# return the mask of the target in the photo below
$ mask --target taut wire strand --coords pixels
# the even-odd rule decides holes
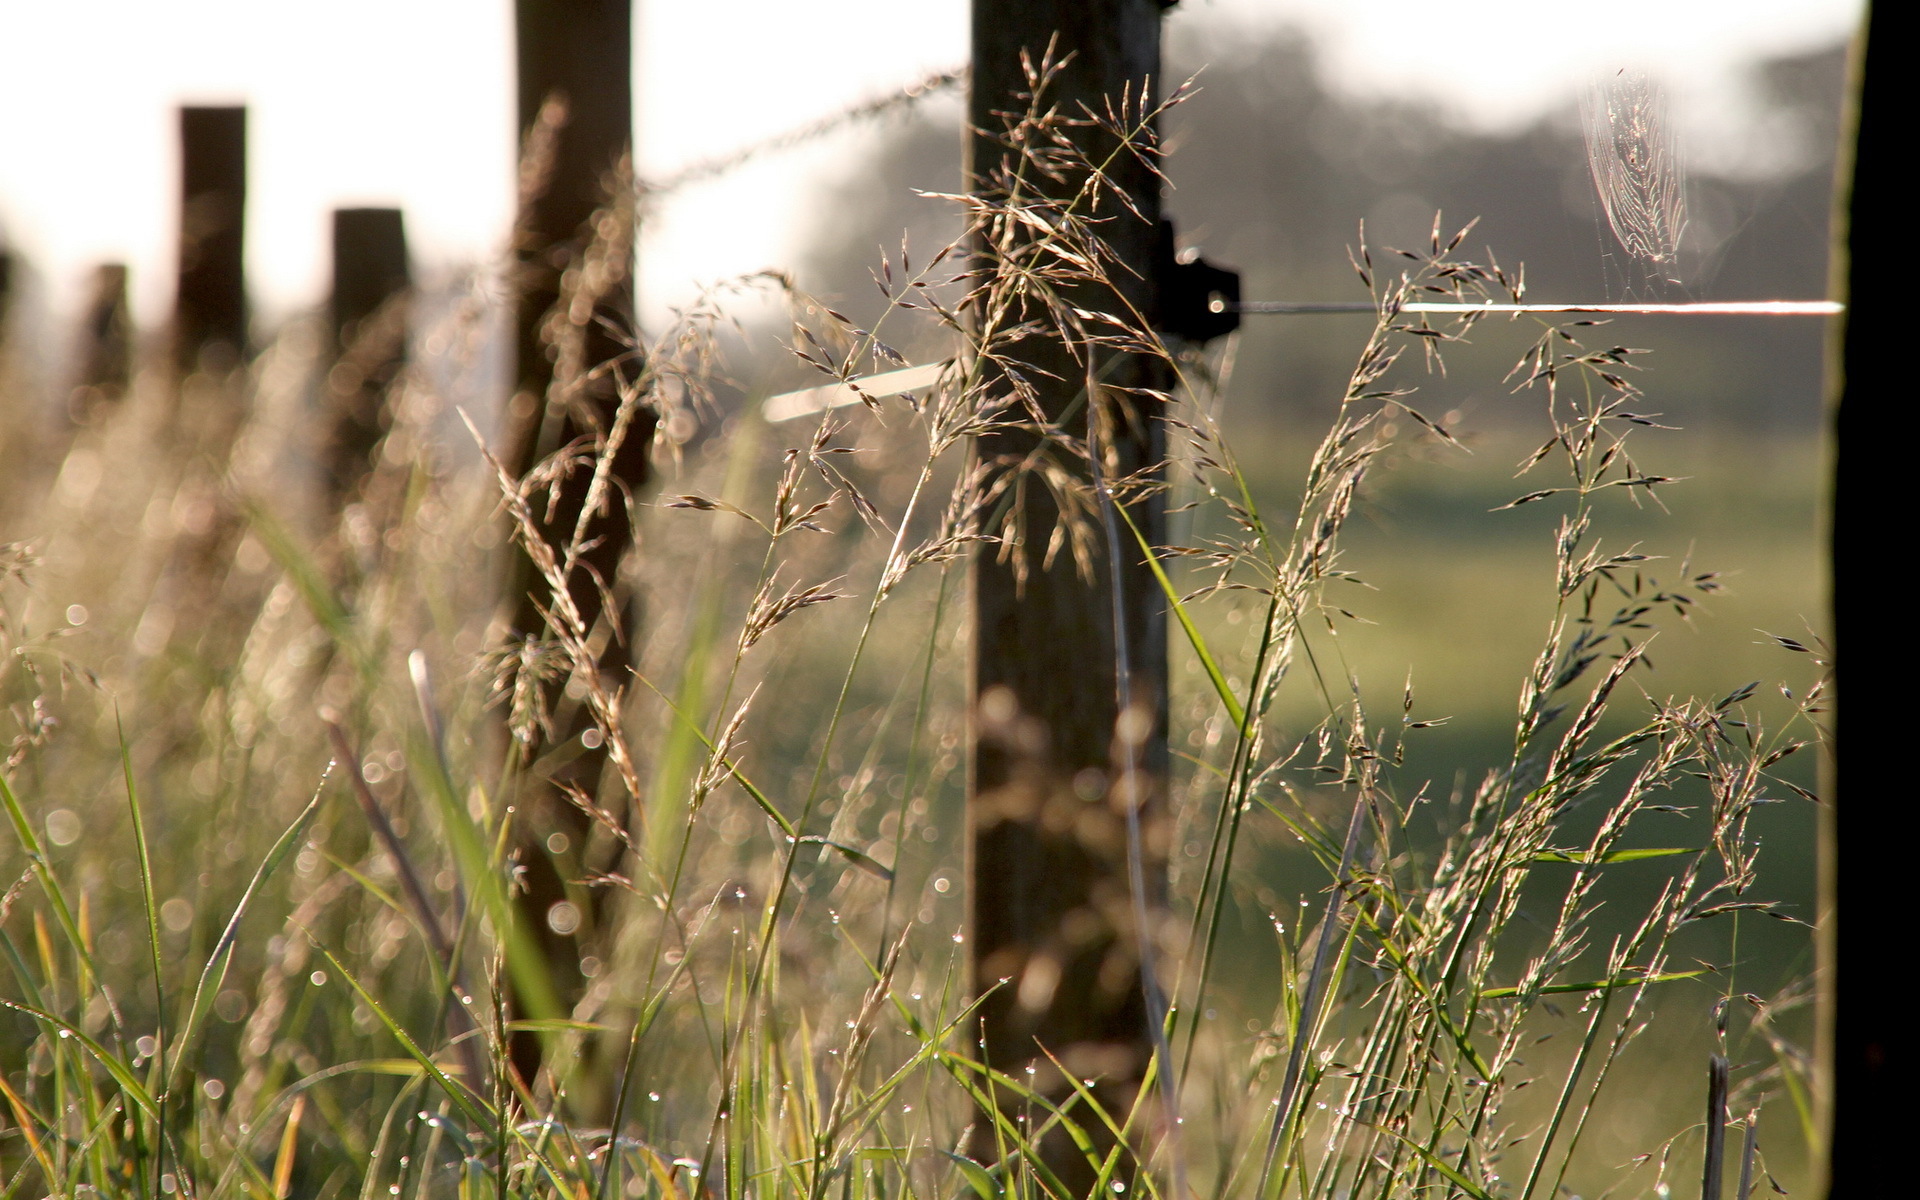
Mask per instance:
[[[1565,313],[1776,316],[1830,316],[1845,312],[1845,304],[1835,301],[1764,300],[1678,303],[1501,303],[1415,302],[1402,305],[1398,311],[1418,313],[1479,313],[1498,314]],[[1214,310],[1254,315],[1281,315],[1375,313],[1378,309],[1372,301],[1250,301],[1234,302],[1214,301]]]

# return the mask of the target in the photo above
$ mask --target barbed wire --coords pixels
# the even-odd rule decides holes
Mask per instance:
[[[969,72],[965,66],[933,72],[895,92],[864,100],[805,124],[715,157],[697,161],[660,178],[635,181],[642,200],[656,198],[688,186],[721,177],[761,157],[787,150],[830,135],[854,124],[876,119],[907,108],[965,82]]]

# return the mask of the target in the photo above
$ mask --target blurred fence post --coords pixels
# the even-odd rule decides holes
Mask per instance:
[[[182,198],[179,222],[178,286],[173,333],[175,367],[183,375],[202,369],[227,370],[244,360],[247,348],[247,311],[243,271],[247,110],[243,107],[186,107],[180,108]]]
[[[519,475],[562,446],[581,445],[588,451],[613,427],[621,383],[637,375],[627,332],[633,328],[632,0],[515,0],[519,123],[523,141],[517,256],[517,375],[508,410],[508,465]],[[547,685],[555,710],[551,733],[532,730],[521,756],[524,763],[557,762],[525,783],[520,800],[518,843],[526,889],[520,901],[525,931],[544,953],[546,977],[561,1005],[575,1004],[586,986],[579,962],[605,931],[598,890],[570,889],[554,856],[565,855],[567,878],[581,875],[593,827],[561,791],[570,786],[595,796],[609,757],[584,706],[557,685]],[[624,685],[628,646],[618,570],[632,539],[625,495],[647,482],[652,412],[642,409],[612,465],[621,486],[610,489],[607,505],[586,522],[587,545],[569,581],[570,598],[589,628],[597,628],[604,676],[614,688]],[[544,637],[553,597],[524,554],[516,554],[508,587],[515,635],[524,639]],[[535,504],[541,534],[558,548],[571,538],[587,500],[593,465],[577,463],[554,493],[554,502]],[[519,1033],[512,1042],[513,1065],[531,1086],[543,1051],[539,1034]],[[607,611],[602,584],[615,596],[615,611]],[[515,991],[517,1008],[529,999]]]
[[[372,457],[390,425],[389,388],[406,358],[408,331],[407,295],[411,278],[402,212],[393,208],[342,208],[332,213],[332,285],[329,304],[329,352],[332,360],[323,391],[327,426],[324,472],[329,512],[336,513],[356,497],[372,466]]]
[[[1097,529],[1094,567],[1083,574],[1066,551],[1046,565],[1044,552],[1062,516],[1048,487],[1037,482],[1006,493],[1022,510],[1023,545],[986,548],[973,559],[974,685],[969,813],[972,985],[982,1004],[986,1062],[1020,1080],[1029,1067],[1040,1090],[1060,1101],[1073,1094],[1060,1069],[1099,1082],[1094,1094],[1119,1121],[1129,1111],[1149,1065],[1152,1047],[1128,879],[1119,729],[1117,654],[1124,643],[1133,666],[1130,717],[1143,775],[1146,876],[1153,910],[1164,887],[1164,848],[1155,836],[1166,772],[1166,638],[1164,600],[1125,526],[1118,570],[1126,627],[1116,635],[1111,566]],[[1043,103],[1073,117],[1124,96],[1151,106],[1159,82],[1160,0],[974,0],[967,187],[990,195],[1006,148],[995,136],[1027,87],[1021,53],[1037,64],[1050,48],[1065,63]],[[1100,408],[1110,477],[1148,478],[1163,470],[1165,432],[1150,402],[1129,389],[1166,387],[1164,363],[1140,354],[1103,364],[1100,396],[1084,396],[1086,374],[1056,337],[1035,335],[1012,348],[1045,411],[1067,438],[1086,439],[1089,409]],[[1153,312],[1160,204],[1158,178],[1131,155],[1120,154],[1109,175],[1138,211],[1110,199],[1091,215],[1119,264],[1111,270],[1120,297],[1088,291],[1073,301],[1095,311]],[[990,471],[1018,471],[1039,443],[1032,431],[1007,430],[980,437],[976,452]],[[1042,1153],[1077,1195],[1095,1179],[1084,1156],[1056,1129]],[[1129,505],[1129,515],[1152,544],[1164,543],[1164,504],[1155,494]],[[1078,139],[1098,162],[1111,139],[1097,129],[1065,128]],[[973,1152],[990,1155],[996,1138],[990,1123],[978,1122]],[[1098,1143],[1113,1144],[1101,1121],[1081,1110],[1077,1118]],[[1079,178],[1052,185],[1028,171],[1029,185],[1078,189]]]
[[[133,332],[128,293],[129,270],[123,263],[103,263],[94,269],[83,313],[74,387],[69,399],[68,415],[75,424],[86,424],[99,405],[116,403],[124,398],[132,376]]]
[[[0,344],[4,343],[5,334],[13,284],[14,260],[12,251],[0,246]]]
[[[1920,1063],[1920,1043],[1899,976],[1900,947],[1911,942],[1911,891],[1898,860],[1920,835],[1920,809],[1911,798],[1910,770],[1895,750],[1907,736],[1904,653],[1887,650],[1898,641],[1897,593],[1888,586],[1887,532],[1903,509],[1904,450],[1889,399],[1904,393],[1905,294],[1886,252],[1902,243],[1910,218],[1900,164],[1909,152],[1904,84],[1905,14],[1882,0],[1870,6],[1853,49],[1854,140],[1836,189],[1833,296],[1848,303],[1829,348],[1831,445],[1830,541],[1834,704],[1823,759],[1817,949],[1816,1118],[1825,1153],[1812,1156],[1828,1177],[1815,1194],[1842,1200],[1879,1195],[1908,1167],[1904,1106]]]

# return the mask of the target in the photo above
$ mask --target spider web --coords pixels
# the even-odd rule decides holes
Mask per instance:
[[[1617,243],[1628,257],[1626,290],[1629,297],[1644,291],[1663,296],[1667,286],[1681,287],[1679,252],[1688,219],[1683,167],[1670,126],[1665,92],[1642,72],[1624,70],[1613,77],[1588,89],[1582,104],[1582,121],[1589,167],[1600,205]]]

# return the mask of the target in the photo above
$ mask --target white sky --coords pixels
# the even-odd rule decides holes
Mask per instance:
[[[88,3],[0,0],[0,239],[24,252],[59,308],[69,307],[90,264],[114,258],[133,265],[137,319],[153,324],[166,318],[176,202],[175,105],[243,100],[251,106],[248,265],[256,303],[267,320],[321,300],[326,282],[328,210],[342,204],[398,204],[406,210],[410,242],[423,269],[477,260],[495,252],[509,218],[512,186],[511,0],[92,0]],[[1421,96],[1481,125],[1514,126],[1573,98],[1590,77],[1632,64],[1666,76],[1683,123],[1713,136],[1735,137],[1741,64],[1842,38],[1858,19],[1861,0],[1611,0],[1586,6],[1510,0],[1189,0],[1168,19],[1189,24],[1302,25],[1319,41],[1331,78],[1357,92]],[[643,173],[658,176],[965,61],[967,0],[638,0],[639,156]],[[641,252],[644,304],[654,314],[706,281],[787,261],[808,215],[809,182],[847,151],[844,142],[780,155],[672,198],[647,229]]]

